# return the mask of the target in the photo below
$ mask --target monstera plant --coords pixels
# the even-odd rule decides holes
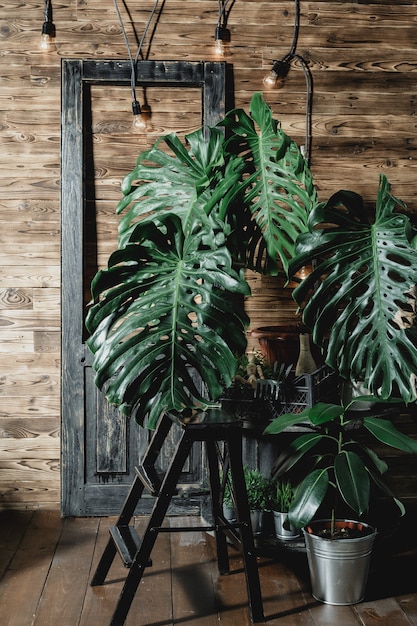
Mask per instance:
[[[381,176],[375,215],[368,214],[361,197],[351,192],[340,191],[327,202],[319,204],[311,172],[297,145],[284,133],[259,92],[252,97],[249,114],[241,109],[231,110],[218,127],[200,129],[186,136],[186,146],[174,133],[164,137],[139,157],[135,169],[122,181],[123,196],[117,208],[120,218],[118,248],[110,257],[107,268],[98,272],[92,283],[92,302],[86,321],[98,388],[104,388],[109,401],[141,423],[153,429],[163,412],[209,407],[233,381],[238,358],[246,348],[246,332],[249,322],[242,300],[251,292],[245,277],[245,269],[273,275],[283,272],[291,278],[301,267],[312,264],[314,270],[295,289],[294,296],[303,311],[303,321],[312,330],[313,340],[327,349],[327,363],[347,379],[360,380],[374,393],[385,399],[396,394],[407,403],[416,400],[417,336],[415,321],[415,232],[403,210],[404,206],[390,194],[388,180]]]
[[[188,135],[186,147],[176,134],[167,135],[139,157],[135,169],[125,177],[122,186],[123,196],[117,208],[120,215],[118,248],[110,257],[107,268],[98,272],[92,283],[92,302],[86,321],[98,388],[105,388],[107,399],[140,423],[154,428],[162,412],[208,406],[219,398],[224,388],[230,386],[237,367],[237,357],[245,351],[248,322],[242,298],[251,293],[243,271],[247,268],[269,274],[287,272],[298,235],[307,230],[307,218],[317,199],[310,171],[296,144],[283,132],[260,93],[252,97],[249,115],[241,109],[230,111],[219,127],[200,129]]]
[[[388,180],[383,174],[380,179],[375,211],[367,210],[360,195],[347,191],[339,191],[326,202],[315,206],[309,217],[309,230],[298,238],[295,255],[288,271],[293,274],[304,265],[312,266],[313,270],[294,291],[293,295],[303,309],[303,321],[312,331],[313,341],[321,346],[328,342],[326,362],[348,380],[364,381],[366,388],[379,398],[388,399],[395,395],[408,403],[416,400],[417,349],[416,296],[417,271],[416,232],[404,211],[405,205],[391,195]]]

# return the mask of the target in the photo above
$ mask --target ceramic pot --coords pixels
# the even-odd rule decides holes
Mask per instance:
[[[312,587],[312,594],[314,598],[324,603],[334,605],[351,605],[363,601],[367,581],[373,544],[376,534],[376,530],[367,524],[350,520],[336,520],[335,525],[340,528],[347,527],[353,531],[357,531],[357,536],[350,538],[340,538],[334,539],[321,537],[317,533],[324,528],[330,528],[331,520],[319,520],[310,523],[303,531],[305,540]]]

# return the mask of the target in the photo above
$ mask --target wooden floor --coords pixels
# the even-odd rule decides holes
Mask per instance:
[[[91,588],[89,582],[108,537],[108,526],[115,522],[113,518],[60,518],[59,511],[0,511],[0,622],[2,626],[105,626],[109,623],[126,571],[117,556],[104,586]],[[353,607],[333,607],[316,602],[310,594],[305,552],[259,556],[259,567],[266,624],[285,626],[303,625],[332,626],[390,626],[417,625],[417,560],[416,523],[408,524],[412,530],[411,541],[405,542],[407,526],[375,551],[365,601]],[[242,561],[234,548],[230,547],[232,571],[228,576],[219,576],[217,572],[213,538],[205,532],[191,531],[159,534],[152,554],[153,566],[146,571],[126,621],[126,626],[167,626],[173,624],[196,626],[244,626],[250,624]],[[169,517],[169,525],[192,525],[196,519]],[[145,518],[136,518],[139,533]]]

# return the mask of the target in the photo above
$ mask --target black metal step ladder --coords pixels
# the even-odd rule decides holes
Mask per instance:
[[[251,621],[264,622],[263,607],[255,549],[242,462],[242,423],[235,417],[219,409],[214,409],[198,413],[188,420],[165,414],[159,422],[139,467],[117,522],[110,530],[110,537],[91,582],[92,586],[103,585],[117,551],[129,570],[109,626],[123,626],[132,602],[146,567],[151,565],[151,552],[159,532],[210,530],[214,531],[219,572],[224,574],[229,572],[228,537],[241,551],[243,557]],[[176,493],[178,480],[192,446],[195,441],[204,442],[207,454],[213,524],[181,528],[167,528],[162,525],[172,497]],[[175,423],[183,430],[166,474],[161,480],[154,468],[162,446],[171,428]],[[143,538],[139,538],[134,527],[129,525],[139,500],[145,488],[156,497]],[[229,475],[234,496],[237,521],[232,523],[224,518],[222,504],[225,481]]]

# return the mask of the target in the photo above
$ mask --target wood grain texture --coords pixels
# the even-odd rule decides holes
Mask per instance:
[[[61,306],[60,187],[61,58],[126,60],[128,55],[112,0],[54,1],[54,22],[56,26],[56,53],[42,54],[39,45],[43,16],[43,2],[6,0],[0,0],[0,400],[0,436],[6,447],[0,446],[0,462],[12,463],[6,477],[0,471],[0,492],[5,506],[40,506],[59,501],[59,473],[44,465],[42,484],[20,464],[31,450],[37,460],[59,459],[60,391],[59,375]],[[416,187],[417,155],[417,112],[415,35],[416,7],[412,0],[359,0],[355,2],[322,0],[301,2],[298,51],[308,62],[314,78],[312,166],[321,200],[342,187],[362,193],[369,205],[374,204],[379,174],[384,172],[392,183],[392,193],[406,202],[413,215],[417,216]],[[103,89],[95,84],[91,90],[93,98],[94,193],[97,205],[98,263],[103,266],[114,245],[117,223],[114,211],[120,195],[120,179],[132,168],[140,151],[149,147],[160,134],[176,129],[182,136],[199,125],[200,102],[191,88],[179,91],[148,88],[146,93],[152,112],[152,126],[144,137],[131,134],[131,96],[129,88]],[[228,22],[231,35],[228,56],[231,80],[226,84],[228,105],[247,107],[253,92],[262,89],[262,78],[276,60],[289,50],[293,34],[293,1],[240,0],[232,5]],[[172,0],[164,3],[156,25],[152,27],[143,41],[143,57],[151,60],[214,61],[212,48],[218,8],[215,0]],[[282,89],[263,94],[286,132],[303,144],[305,131],[305,80],[300,64],[294,63]],[[253,295],[246,303],[252,327],[293,322],[296,309],[290,295],[277,283],[249,276]],[[133,55],[154,3],[150,1],[131,8],[133,25],[121,6]],[[407,491],[415,490],[415,465],[410,465]],[[257,347],[249,335],[249,347]],[[28,437],[28,448],[20,444]]]
[[[116,556],[104,586],[90,587],[91,573],[95,570],[108,539],[109,527],[116,522],[115,517],[61,519],[58,511],[0,511],[0,600],[2,608],[2,623],[16,626],[60,624],[64,626],[90,626],[94,624],[109,624],[127,573],[120,558]],[[374,626],[413,625],[417,624],[416,582],[410,571],[414,565],[417,551],[414,533],[405,550],[404,534],[416,526],[415,510],[409,521],[390,541],[388,546],[375,546],[364,602],[353,606],[334,606],[322,604],[312,599],[305,552],[281,549],[260,548],[258,562],[266,626]],[[159,533],[152,554],[153,565],[146,570],[127,617],[125,626],[143,626],[182,623],[188,623],[194,626],[250,626],[245,580],[241,556],[233,547],[229,547],[231,573],[224,576],[218,574],[214,538],[203,532]],[[191,524],[201,524],[201,518],[179,517],[169,519],[170,525],[186,527]],[[146,524],[146,517],[139,517],[132,520],[140,535]]]

